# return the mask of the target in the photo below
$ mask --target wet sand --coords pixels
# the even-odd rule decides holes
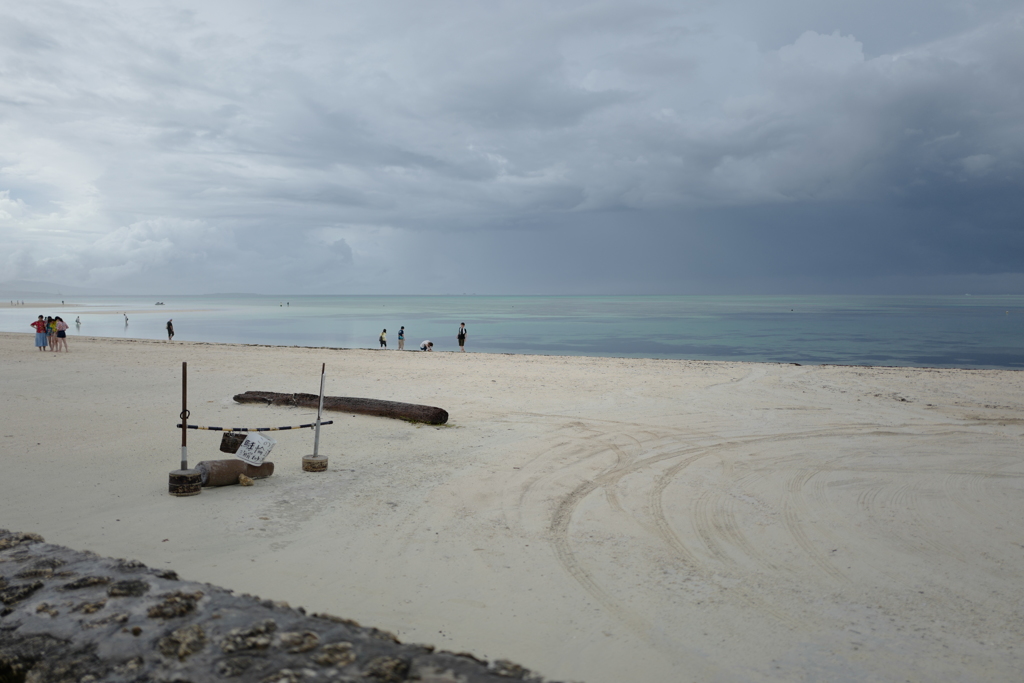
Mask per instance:
[[[0,527],[41,534],[51,542],[176,569],[183,577],[343,616],[392,631],[403,640],[521,662],[549,678],[580,681],[1019,680],[1024,638],[1024,456],[1024,374],[1015,371],[909,369],[264,347],[75,337],[70,354],[38,353],[31,334],[0,333]],[[310,431],[274,433],[276,474],[252,487],[211,488],[190,499],[167,495],[167,473],[179,466],[181,361],[188,361],[191,423],[216,426],[279,426],[310,422],[310,410],[235,404],[230,396],[248,390],[316,393],[321,363],[327,363],[327,393],[430,404],[449,410],[450,424],[439,427],[336,413],[320,438],[331,467],[323,474],[301,473],[300,457],[313,451]],[[190,462],[221,457],[218,433],[191,431]]]

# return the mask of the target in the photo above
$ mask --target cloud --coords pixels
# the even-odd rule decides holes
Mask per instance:
[[[490,284],[476,291],[677,290],[734,280],[752,286],[825,287],[831,273],[813,266],[840,247],[852,256],[843,267],[845,283],[913,271],[921,276],[1021,270],[1015,196],[1024,177],[1024,92],[1024,14],[1012,3],[857,3],[835,6],[807,1],[638,4],[609,2],[396,3],[380,6],[350,2],[288,6],[273,2],[171,3],[145,8],[131,3],[74,1],[11,5],[0,18],[0,257],[11,277],[33,278],[50,266],[83,283],[195,291],[415,291],[456,286],[453,269]],[[708,250],[694,265],[715,264],[700,282],[661,258],[690,243]],[[804,258],[762,260],[754,248],[763,235]],[[981,231],[988,239],[984,256],[957,247]],[[867,233],[885,241],[873,253],[850,246]],[[845,220],[851,214],[888,226],[882,235]]]
[[[0,225],[4,225],[4,223],[13,224],[16,219],[22,216],[28,211],[25,203],[22,199],[11,200],[9,196],[10,192],[9,190],[0,191]]]
[[[784,46],[777,51],[779,59],[785,64],[797,64],[811,69],[838,72],[846,71],[864,63],[863,45],[852,36],[841,36],[838,30],[829,35],[822,35],[814,31],[805,31],[793,44]]]

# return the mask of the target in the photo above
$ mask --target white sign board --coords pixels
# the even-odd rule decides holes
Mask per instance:
[[[276,441],[272,439],[256,433],[249,433],[236,452],[235,457],[255,466],[261,465],[269,454]]]

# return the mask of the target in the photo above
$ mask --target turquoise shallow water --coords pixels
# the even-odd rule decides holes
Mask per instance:
[[[174,318],[177,340],[376,349],[379,332],[387,327],[389,348],[396,349],[398,326],[407,327],[407,348],[415,349],[424,338],[434,341],[436,351],[457,350],[456,329],[465,320],[469,333],[467,350],[481,352],[846,364],[981,368],[1024,368],[1024,296],[928,296],[900,297],[824,296],[648,296],[644,297],[512,296],[309,296],[280,297],[214,295],[164,298],[96,297],[46,309],[18,308],[0,310],[0,331],[27,332],[36,314],[59,315],[71,324],[70,335],[164,339],[166,319]],[[125,327],[122,312],[127,310],[130,323]],[[82,326],[73,323],[81,315]]]

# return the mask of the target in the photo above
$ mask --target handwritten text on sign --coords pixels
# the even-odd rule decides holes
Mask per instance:
[[[269,454],[276,441],[270,438],[254,433],[249,433],[236,452],[235,457],[255,466],[261,465]]]

